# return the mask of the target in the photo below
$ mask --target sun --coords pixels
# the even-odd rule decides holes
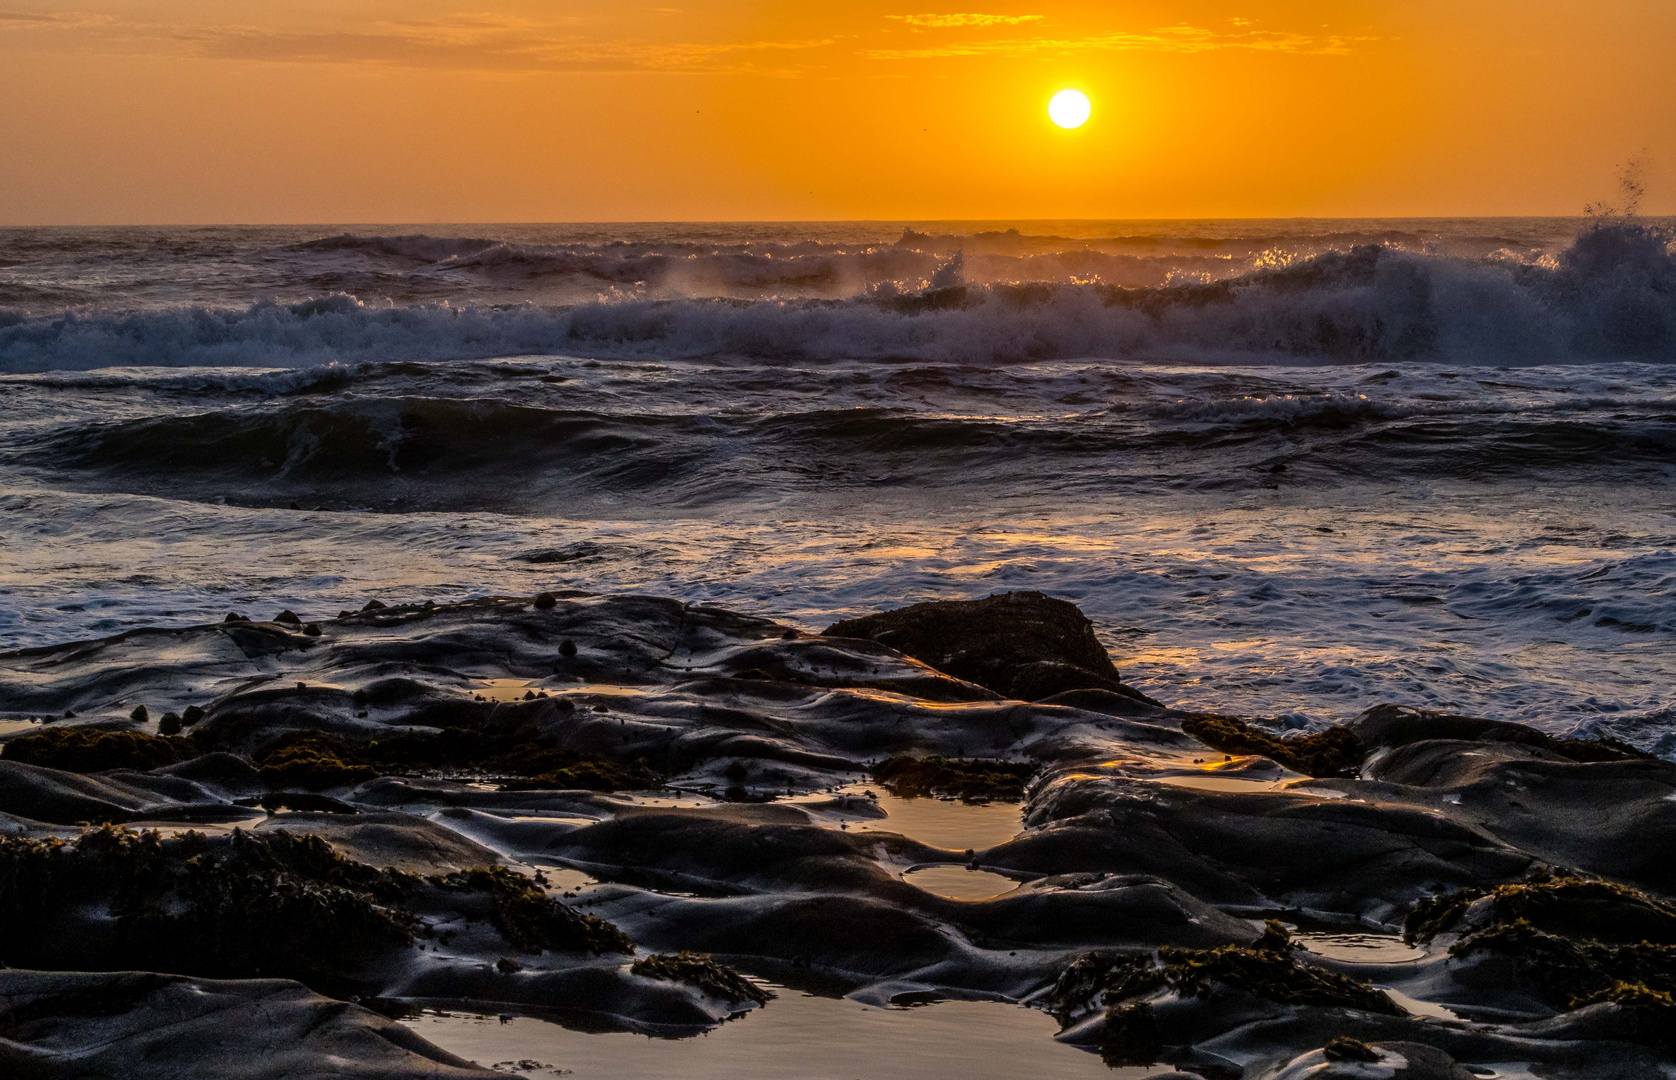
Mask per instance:
[[[1048,110],[1051,120],[1058,126],[1065,129],[1075,129],[1085,124],[1091,116],[1092,108],[1089,98],[1079,90],[1065,89],[1055,94],[1049,103]]]

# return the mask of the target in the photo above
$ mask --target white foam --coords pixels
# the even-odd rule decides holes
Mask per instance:
[[[1125,292],[1103,281],[1050,272],[1040,285],[985,284],[973,260],[891,250],[858,256],[881,264],[841,270],[823,253],[821,266],[785,266],[768,254],[731,254],[730,270],[756,282],[757,295],[782,295],[779,283],[818,279],[820,299],[772,298],[746,303],[700,299],[649,300],[643,266],[605,273],[587,262],[600,253],[538,252],[502,243],[448,257],[439,266],[518,267],[518,273],[580,273],[623,293],[582,305],[493,307],[461,302],[394,304],[335,293],[289,304],[266,302],[243,307],[174,306],[141,312],[84,308],[39,314],[0,314],[0,372],[82,370],[114,366],[306,366],[341,361],[432,359],[549,353],[634,357],[736,355],[805,360],[899,357],[983,364],[1078,357],[1307,362],[1382,361],[1433,358],[1452,362],[1522,364],[1595,357],[1676,360],[1676,263],[1665,235],[1632,225],[1588,232],[1550,268],[1433,256],[1374,246],[1330,253],[1224,283],[1176,290]],[[716,266],[670,268],[670,256],[659,254],[661,279],[686,275],[685,286],[663,288],[664,296],[692,295]],[[449,242],[431,252],[420,237],[368,241],[374,249],[431,254],[479,243]],[[470,298],[471,286],[434,284]]]

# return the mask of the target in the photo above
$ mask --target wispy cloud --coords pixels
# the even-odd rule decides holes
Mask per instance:
[[[887,20],[899,21],[916,28],[941,28],[1007,26],[1041,22],[1045,17],[1040,15],[1007,15],[964,13],[948,14],[914,14],[885,16]]]
[[[96,13],[78,12],[39,13],[33,12],[0,11],[0,30],[63,29],[82,28],[94,26],[108,25],[116,21],[113,17]]]
[[[515,73],[573,71],[647,71],[680,72],[762,70],[764,57],[817,49],[834,43],[834,39],[710,43],[609,39],[579,33],[573,22],[554,24],[492,14],[466,14],[439,20],[385,20],[339,30],[285,30],[253,25],[186,25],[120,20],[101,15],[0,13],[0,31],[45,31],[60,45],[128,52],[170,52],[203,58],[283,63],[368,64],[446,70]]]
[[[866,55],[875,60],[899,60],[953,57],[1000,56],[1020,57],[1043,54],[1064,54],[1093,51],[1143,51],[1185,53],[1239,50],[1305,54],[1342,54],[1350,52],[1352,43],[1371,39],[1334,36],[1319,37],[1287,32],[1244,30],[1230,34],[1184,24],[1141,32],[1110,33],[1076,38],[1014,38],[950,42],[919,48],[867,50]]]
[[[293,28],[229,23],[199,24],[125,18],[82,12],[0,12],[0,38],[28,48],[79,49],[118,53],[173,54],[207,59],[289,63],[367,65],[510,74],[573,71],[791,74],[813,70],[834,60],[835,52],[880,61],[992,56],[1013,57],[1123,51],[1190,53],[1236,50],[1305,54],[1344,54],[1366,38],[1323,36],[1263,30],[1237,23],[1224,32],[1184,24],[1134,32],[1032,36],[1044,16],[965,13],[897,15],[886,17],[916,31],[1000,28],[1000,34],[915,34],[912,47],[861,48],[854,37],[720,42],[663,40],[636,28],[642,36],[610,34],[599,24],[561,17],[538,20],[502,14],[466,13],[435,19],[387,19]]]

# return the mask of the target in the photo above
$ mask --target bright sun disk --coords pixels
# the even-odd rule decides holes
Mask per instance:
[[[1087,96],[1078,90],[1066,89],[1055,94],[1049,104],[1048,110],[1051,120],[1058,126],[1065,129],[1072,129],[1080,127],[1089,119],[1092,109],[1091,104]]]

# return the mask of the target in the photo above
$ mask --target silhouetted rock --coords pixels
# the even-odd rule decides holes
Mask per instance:
[[[885,644],[940,671],[1016,699],[1033,701],[1071,690],[1101,689],[1157,704],[1123,683],[1094,631],[1093,625],[1074,604],[1035,592],[996,594],[982,600],[929,602],[836,623],[824,630],[825,636],[869,639]]]

